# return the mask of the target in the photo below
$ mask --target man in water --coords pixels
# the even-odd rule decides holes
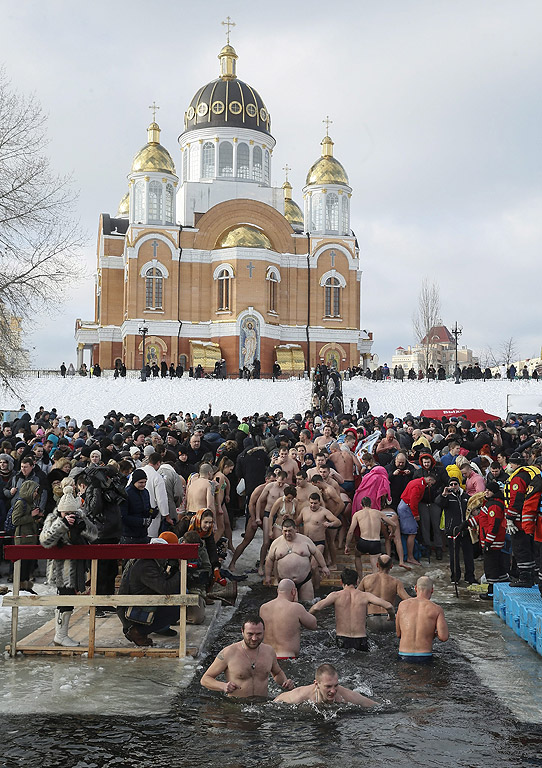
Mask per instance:
[[[265,624],[265,642],[272,646],[276,653],[278,660],[298,657],[300,647],[301,627],[312,630],[317,629],[317,621],[297,600],[297,590],[294,583],[291,579],[282,579],[278,585],[278,593],[275,599],[263,604],[260,608],[260,615]]]
[[[314,557],[324,576],[329,576],[329,572],[322,554],[309,537],[299,534],[296,530],[294,521],[288,518],[283,521],[282,535],[272,543],[265,564],[265,575],[264,584],[270,585],[275,562],[279,578],[290,578],[297,587],[299,598],[304,601],[311,601],[314,597],[314,591],[312,581],[312,575],[311,558]]]
[[[443,642],[448,641],[449,633],[443,610],[440,606],[431,601],[431,596],[433,592],[433,582],[429,577],[423,576],[418,579],[415,587],[417,596],[403,601],[399,605],[396,618],[396,634],[400,638],[399,651],[400,660],[418,663],[428,662],[432,660],[432,648],[434,636]]]
[[[275,652],[271,646],[263,643],[265,629],[263,620],[257,616],[248,616],[242,626],[243,639],[222,649],[200,680],[200,684],[210,690],[221,691],[232,697],[245,698],[257,696],[265,698],[268,694],[268,678],[271,673],[276,683],[286,691],[294,689],[294,681],[287,679],[284,672],[279,666]],[[226,682],[216,680],[220,674],[225,674]]]
[[[377,560],[377,573],[373,573],[366,576],[362,579],[358,586],[359,591],[368,592],[389,602],[395,606],[396,600],[406,600],[410,598],[402,582],[389,574],[393,566],[393,562],[390,556],[386,554],[381,554]],[[369,624],[371,629],[385,629],[390,628],[388,620],[383,618],[386,614],[377,606],[371,604],[368,608],[367,618],[371,620]]]
[[[391,603],[367,592],[361,592],[356,588],[358,578],[355,570],[347,568],[341,572],[342,590],[331,592],[328,596],[312,606],[310,610],[311,614],[333,605],[335,610],[336,632],[336,643],[339,648],[349,648],[362,651],[368,651],[368,641],[366,631],[366,621],[368,605],[372,604],[385,609],[388,613],[391,622],[395,615],[394,609]]]
[[[332,704],[351,703],[366,707],[376,706],[375,702],[357,692],[339,685],[337,670],[332,664],[322,664],[317,668],[314,683],[306,686],[301,686],[290,692],[281,694],[275,698],[273,702],[300,703],[309,701],[319,704]]]
[[[346,540],[345,554],[349,554],[349,548],[357,526],[359,526],[360,537],[356,545],[355,559],[356,567],[359,577],[363,577],[361,554],[369,554],[372,572],[376,574],[378,557],[381,553],[380,531],[382,523],[395,529],[396,523],[379,510],[371,509],[371,499],[367,495],[361,499],[362,507],[353,516]]]

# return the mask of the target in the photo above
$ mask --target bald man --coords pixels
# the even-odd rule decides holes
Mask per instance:
[[[396,635],[400,638],[399,651],[399,660],[415,663],[425,663],[432,661],[432,651],[433,641],[435,637],[443,642],[448,640],[449,633],[443,610],[440,606],[431,601],[433,590],[433,582],[428,576],[421,576],[416,583],[416,597],[403,600],[398,607],[396,618]]]
[[[317,628],[317,621],[297,600],[297,589],[292,579],[282,579],[278,585],[278,591],[275,599],[263,604],[260,608],[260,615],[265,624],[265,634],[264,641],[273,647],[279,660],[292,659],[298,656],[300,648],[301,627],[312,630]]]
[[[409,595],[401,581],[390,574],[393,564],[391,557],[386,554],[381,554],[377,560],[377,572],[365,576],[358,585],[358,590],[368,592],[389,602],[395,607],[397,601],[411,599]],[[367,625],[374,631],[388,631],[394,627],[388,620],[387,612],[383,611],[381,607],[371,604],[368,607],[367,619],[372,619]]]

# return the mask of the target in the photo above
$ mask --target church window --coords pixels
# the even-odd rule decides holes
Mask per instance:
[[[149,182],[148,195],[149,223],[161,223],[162,221],[163,210],[162,195],[162,186],[160,182],[156,181]]]
[[[326,317],[340,317],[340,293],[341,289],[339,280],[334,277],[329,277],[324,284],[325,314]]]
[[[322,197],[320,193],[312,194],[311,203],[311,226],[312,230],[317,231],[322,231]]]
[[[213,178],[215,174],[215,148],[212,142],[205,142],[203,146],[202,178]]]
[[[268,150],[266,150],[265,153],[264,179],[264,183],[269,184],[270,178],[270,154]]]
[[[220,271],[218,278],[218,298],[217,307],[219,311],[230,310],[230,296],[231,276],[228,270],[224,269]]]
[[[276,313],[278,304],[277,295],[278,297],[278,284],[280,281],[280,275],[277,269],[273,267],[269,267],[267,273],[266,279],[268,282],[268,308],[269,312]]]
[[[190,148],[190,181],[197,181],[199,178],[199,146],[193,145]]]
[[[146,309],[162,309],[163,295],[163,275],[161,270],[157,267],[149,267],[145,273],[146,301]]]
[[[233,176],[233,147],[231,143],[226,141],[219,144],[219,175],[229,177]]]
[[[339,202],[338,195],[334,193],[328,193],[326,199],[326,231],[338,232],[339,208]]]
[[[188,169],[189,151],[189,147],[186,147],[182,155],[183,177],[183,182],[186,182],[188,178]]]
[[[349,234],[349,201],[347,196],[343,194],[342,199],[342,226],[343,234]]]
[[[174,189],[173,185],[168,183],[166,187],[165,202],[165,218],[167,224],[174,224]]]
[[[135,204],[134,208],[135,222],[138,223],[143,223],[145,216],[145,197],[144,180],[138,180],[135,184]]]
[[[262,182],[262,150],[260,146],[255,146],[253,152],[253,180]]]
[[[249,172],[249,146],[245,143],[239,143],[237,151],[237,176],[240,178],[247,179],[250,177]]]

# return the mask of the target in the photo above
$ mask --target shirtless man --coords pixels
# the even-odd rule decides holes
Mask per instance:
[[[275,473],[276,480],[266,485],[263,490],[256,504],[256,519],[262,521],[263,533],[263,542],[260,554],[260,558],[259,575],[263,575],[264,562],[270,543],[270,529],[269,518],[271,510],[276,500],[282,497],[287,479],[287,473],[283,470],[277,470]]]
[[[418,579],[415,587],[417,596],[401,602],[398,609],[396,619],[396,635],[400,638],[399,651],[399,660],[417,663],[431,662],[432,658],[432,645],[435,637],[444,642],[448,639],[449,633],[443,610],[440,606],[431,601],[431,596],[433,592],[433,582],[429,577],[423,576]]]
[[[284,495],[275,501],[271,509],[269,517],[270,539],[273,540],[282,535],[282,522],[288,517],[295,520],[297,516],[297,510],[299,506],[296,502],[297,491],[295,486],[287,485],[284,488]]]
[[[349,548],[357,526],[359,526],[360,537],[356,545],[355,559],[356,567],[359,577],[363,578],[363,570],[361,558],[361,554],[369,554],[372,572],[377,573],[377,561],[381,552],[380,531],[382,522],[395,529],[396,525],[394,521],[386,516],[382,511],[371,508],[371,499],[364,496],[361,500],[362,507],[353,516],[346,540],[345,554],[349,554]]]
[[[395,606],[397,600],[406,600],[410,598],[402,582],[398,579],[391,576],[390,572],[393,566],[393,562],[390,556],[386,554],[381,554],[377,560],[377,573],[373,573],[366,576],[362,579],[358,586],[359,590],[371,593],[389,602]],[[380,629],[385,630],[390,628],[388,622],[383,623],[382,618],[385,614],[376,606],[370,605],[368,609],[368,616],[371,620],[369,626],[373,629]]]
[[[220,691],[234,697],[243,698],[258,696],[263,697],[268,696],[268,678],[271,673],[277,684],[287,691],[294,689],[294,681],[287,679],[284,672],[279,666],[275,652],[271,646],[263,643],[265,628],[260,616],[249,616],[242,625],[242,632],[243,639],[239,642],[231,644],[219,652],[217,656],[200,680],[200,684],[210,690]],[[226,678],[226,683],[217,679],[223,672]]]
[[[311,432],[307,429],[302,429],[299,436],[299,441],[303,444],[305,448],[305,452],[313,455],[314,456],[317,450],[314,443],[311,438]]]
[[[333,605],[335,610],[336,632],[336,643],[339,648],[349,648],[362,651],[368,651],[368,641],[366,631],[366,621],[368,606],[372,604],[383,608],[388,612],[389,620],[393,621],[395,614],[392,604],[388,601],[367,592],[361,592],[356,588],[358,579],[356,571],[346,567],[341,574],[341,579],[343,586],[342,591],[331,592],[328,596],[311,607],[310,613],[314,613]]]
[[[324,575],[329,576],[329,572],[323,556],[312,540],[306,536],[299,534],[296,530],[294,521],[286,519],[283,524],[282,535],[272,543],[265,564],[265,574],[264,585],[270,585],[273,569],[276,562],[278,575],[281,579],[290,578],[295,584],[298,591],[299,599],[303,601],[311,601],[314,597],[312,578],[311,556],[315,558]]]
[[[229,570],[233,572],[237,561],[246,548],[253,539],[258,529],[262,527],[262,521],[256,517],[256,504],[266,485],[275,480],[275,476],[272,470],[268,469],[265,476],[265,482],[258,486],[251,494],[248,505],[248,517],[243,541],[239,544],[235,550],[231,561],[229,565]]]
[[[273,461],[275,466],[280,466],[283,471],[287,474],[286,482],[291,485],[294,481],[294,478],[300,466],[294,458],[290,457],[288,448],[282,446],[279,450],[278,458]]]
[[[296,475],[296,499],[298,508],[300,509],[307,505],[309,497],[312,493],[318,492],[318,488],[313,484],[308,482],[306,470],[300,469]]]
[[[277,655],[277,660],[283,660],[295,658],[299,655],[301,632],[301,627],[312,630],[317,629],[317,621],[297,600],[297,590],[294,583],[291,579],[282,579],[278,585],[277,597],[273,600],[263,604],[260,608],[260,615],[265,623],[265,634],[264,641],[273,647]]]
[[[352,690],[339,685],[337,670],[332,664],[321,664],[316,671],[315,680],[313,684],[296,688],[291,692],[280,694],[273,702],[298,703],[309,701],[319,704],[332,704],[351,703],[366,707],[376,706],[376,702]]]
[[[334,439],[334,437],[331,426],[327,425],[323,428],[322,436],[315,438],[314,443],[318,451],[321,451],[329,445]]]
[[[341,527],[341,521],[328,509],[321,502],[320,494],[317,492],[310,495],[309,500],[309,505],[303,508],[297,516],[296,521],[297,526],[303,525],[303,533],[311,539],[324,555],[326,543],[326,534],[328,529],[337,529]],[[330,561],[328,564],[330,570],[336,570],[336,555],[335,546],[329,548],[330,552]]]
[[[345,446],[343,449],[338,442],[333,442],[330,447],[330,458],[336,470],[343,478],[343,482],[341,485],[342,490],[352,499],[355,490],[354,483],[354,465],[361,469],[361,464],[355,455]]]
[[[318,452],[315,457],[315,467],[308,470],[308,479],[311,480],[313,475],[317,474],[321,475],[321,468],[327,465],[328,454],[323,452]],[[335,480],[338,484],[342,483],[344,479],[337,471],[330,468],[330,474],[333,480]]]
[[[202,464],[199,469],[199,474],[190,477],[187,487],[187,497],[186,509],[189,514],[193,514],[202,508],[211,509],[216,522],[216,507],[215,486],[212,479],[213,475],[213,467],[209,464]]]

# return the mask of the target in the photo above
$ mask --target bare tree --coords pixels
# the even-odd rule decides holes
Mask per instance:
[[[519,356],[515,339],[511,337],[499,345],[496,350],[489,345],[480,356],[487,360],[486,365],[493,367],[504,365],[508,368],[513,362],[518,360]]]
[[[441,324],[441,305],[439,288],[437,284],[424,277],[418,297],[417,308],[412,317],[414,332],[418,342],[424,351],[425,365],[425,371],[432,364],[435,354],[435,345],[439,338],[435,339],[431,333],[432,329]]]
[[[73,213],[75,198],[70,178],[55,175],[43,150],[46,143],[46,118],[34,96],[23,96],[14,91],[4,71],[0,70],[0,368],[0,380],[9,386],[11,378],[20,372],[26,358],[22,340],[22,329],[31,330],[41,314],[60,307],[65,289],[82,274],[79,250],[82,244],[78,225]]]

